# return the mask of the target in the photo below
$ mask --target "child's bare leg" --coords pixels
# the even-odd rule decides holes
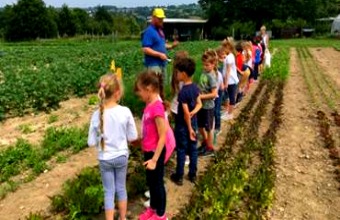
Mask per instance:
[[[202,137],[203,138],[202,143],[205,142],[206,145],[207,143],[206,144],[208,137],[206,132],[204,128],[199,128],[199,131]]]
[[[124,201],[119,201],[118,204],[119,210],[120,220],[125,220],[126,218],[127,206],[127,202],[126,200]]]
[[[112,209],[108,210],[105,210],[105,212],[106,220],[110,220],[114,219],[114,210]]]

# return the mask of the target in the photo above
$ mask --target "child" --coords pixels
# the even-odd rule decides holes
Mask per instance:
[[[166,193],[164,185],[164,163],[166,150],[165,147],[166,133],[165,108],[162,100],[164,100],[161,75],[156,75],[156,73],[149,71],[139,74],[135,86],[135,90],[137,94],[146,104],[144,111],[142,122],[142,149],[144,153],[144,157],[146,169],[146,175],[147,183],[150,193],[150,205],[139,217],[140,220],[166,220],[167,218],[165,213],[166,207]]]
[[[214,132],[214,144],[216,141],[216,136],[220,133],[221,125],[221,106],[223,97],[224,89],[224,82],[222,73],[223,69],[219,69],[218,66],[218,64],[220,60],[223,62],[225,58],[225,53],[223,48],[221,47],[217,49],[216,52],[217,58],[216,56],[217,63],[215,71],[217,72],[217,84],[218,96],[216,97],[214,101],[215,103],[214,117],[215,121]]]
[[[193,83],[192,78],[195,71],[195,63],[193,59],[189,58],[183,58],[177,62],[175,68],[177,72],[177,77],[179,81],[183,82],[183,86],[178,95],[178,113],[175,120],[175,134],[177,154],[177,160],[176,173],[172,174],[170,178],[175,184],[179,185],[183,185],[183,181],[185,157],[186,153],[189,155],[190,160],[188,177],[191,182],[195,182],[196,178],[197,166],[197,141],[196,137],[197,127],[197,120],[196,115],[197,111],[201,108],[202,104],[199,95],[200,91],[196,84]]]
[[[175,65],[176,67],[177,62],[184,58],[187,58],[189,55],[187,51],[179,51],[175,53],[175,55],[173,65],[173,72],[171,82],[171,94],[173,97],[172,101],[171,102],[171,118],[175,119],[178,109],[178,94],[181,88],[182,88],[183,82],[179,81],[177,75],[177,71]],[[189,165],[190,161],[188,156],[186,156],[185,165]]]
[[[121,106],[118,103],[123,93],[121,84],[115,74],[108,74],[101,77],[100,82],[100,88],[98,94],[101,100],[99,110],[95,111],[92,116],[89,130],[88,141],[88,146],[96,146],[99,152],[98,155],[102,181],[105,195],[105,210],[106,220],[112,220],[114,217],[114,198],[117,194],[120,219],[125,219],[127,210],[126,173],[127,175],[128,155],[128,141],[131,142],[137,139],[137,132],[133,116],[129,108]]]
[[[245,88],[246,88],[250,73],[250,69],[245,63],[245,56],[243,52],[244,50],[242,46],[242,43],[238,43],[236,46],[237,56],[236,54],[237,66],[237,71],[239,79],[238,90],[236,101],[236,106],[242,99],[244,94]]]
[[[259,67],[261,59],[261,47],[259,45],[259,39],[256,37],[255,36],[252,40],[252,44],[253,50],[252,49],[253,59],[253,69],[254,81],[256,82],[258,78],[259,72]]]
[[[229,103],[227,107],[227,111],[225,112],[221,118],[224,120],[232,120],[233,118],[233,113],[234,107],[236,103],[236,98],[237,86],[239,82],[237,75],[236,63],[235,58],[235,51],[233,43],[229,41],[227,41],[223,43],[227,56],[226,59],[226,68],[225,83],[225,87],[227,88],[229,99]]]
[[[171,104],[171,108],[172,118],[175,118],[176,115],[178,110],[178,103],[177,98],[178,100],[178,94],[182,86],[182,82],[181,82],[178,80],[176,67],[175,67],[178,61],[189,56],[188,52],[184,51],[179,51],[177,52],[176,52],[173,64],[173,72],[171,82],[171,94],[173,97]]]
[[[217,49],[218,61],[218,70],[221,74],[223,79],[223,88],[222,93],[220,99],[221,97],[221,109],[223,105],[225,107],[227,107],[228,98],[228,94],[226,89],[225,86],[226,82],[224,81],[226,73],[226,59],[225,48],[222,46],[221,46]]]
[[[199,150],[199,155],[208,156],[213,155],[214,151],[213,142],[213,135],[214,113],[214,109],[215,105],[214,100],[217,96],[217,74],[216,70],[217,66],[217,56],[215,50],[208,50],[202,55],[203,68],[203,72],[200,77],[200,82],[201,96],[200,96],[203,104],[202,108],[198,113],[197,118],[198,116],[198,125],[200,133],[203,138],[202,146]]]

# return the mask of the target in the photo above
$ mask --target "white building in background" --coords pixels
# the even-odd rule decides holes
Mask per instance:
[[[332,24],[331,33],[334,34],[340,35],[340,13],[334,20]]]

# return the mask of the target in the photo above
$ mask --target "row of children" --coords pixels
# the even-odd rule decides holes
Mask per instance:
[[[166,208],[166,191],[164,185],[164,167],[166,156],[167,115],[164,103],[162,76],[150,71],[145,71],[138,75],[135,85],[135,92],[146,105],[143,114],[141,139],[139,139],[133,116],[129,108],[120,105],[119,102],[123,94],[123,85],[117,74],[107,74],[100,78],[98,95],[101,101],[99,109],[92,114],[88,138],[88,145],[97,147],[99,164],[104,190],[105,216],[107,220],[112,220],[114,216],[114,199],[116,195],[118,199],[119,216],[121,220],[126,219],[127,205],[126,178],[129,152],[128,143],[133,146],[141,144],[144,157],[147,183],[150,193],[150,206],[138,218],[142,220],[163,220],[167,219],[165,212]],[[223,115],[222,119],[231,119],[236,101],[240,101],[245,89],[247,75],[252,75],[246,71],[254,66],[245,68],[251,51],[245,43],[242,48],[242,65],[237,66],[234,50],[234,44],[232,40],[225,40],[217,51],[207,49],[202,56],[203,69],[198,86],[193,81],[193,76],[196,70],[195,61],[185,52],[178,53],[174,63],[173,86],[173,93],[175,97],[171,108],[173,113],[175,124],[174,132],[176,141],[177,157],[176,172],[171,175],[171,180],[180,186],[183,182],[185,155],[189,155],[190,161],[188,179],[193,182],[196,180],[198,155],[212,155],[214,151],[213,140],[213,130],[220,131],[220,120],[221,104],[223,97],[227,96],[229,101],[226,105],[226,111]],[[202,147],[197,149],[198,136],[197,129],[200,133],[202,138]],[[218,61],[222,61],[222,68],[219,72]],[[238,70],[241,80],[237,77]]]

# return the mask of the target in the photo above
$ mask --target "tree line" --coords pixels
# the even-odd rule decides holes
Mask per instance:
[[[139,36],[141,31],[146,27],[147,21],[147,17],[150,16],[153,7],[120,8],[113,6],[99,6],[85,9],[77,8],[71,8],[64,4],[61,8],[47,7],[43,0],[20,0],[15,4],[6,6],[0,10],[0,37],[8,41],[14,41],[33,40],[39,38],[72,37],[78,35],[115,35],[128,37],[135,36]],[[191,4],[176,6],[172,5],[165,7],[166,11],[167,17],[179,17],[184,18],[195,17],[199,17],[203,15],[203,11],[198,4]]]
[[[334,17],[340,13],[340,0],[263,0],[198,0],[199,3],[209,20],[209,27],[211,27],[211,35],[216,38],[223,37],[232,35],[232,31],[239,38],[245,35],[253,35],[255,30],[259,30],[260,26],[264,24],[279,38],[282,33],[282,29],[311,27],[313,28],[318,27],[319,23],[317,21],[318,18],[329,17]],[[329,30],[330,33],[330,28],[329,24],[325,24]]]
[[[89,11],[78,8],[70,8],[66,5],[63,5],[62,8],[46,7],[45,3],[41,0],[19,0],[17,4],[5,6],[0,12],[0,34],[6,41],[13,41],[32,40],[39,38],[70,37],[77,35],[100,35],[117,34],[125,36],[138,35],[145,22],[139,19],[134,14],[118,13],[113,13],[109,11],[104,7],[97,6],[93,11]]]

